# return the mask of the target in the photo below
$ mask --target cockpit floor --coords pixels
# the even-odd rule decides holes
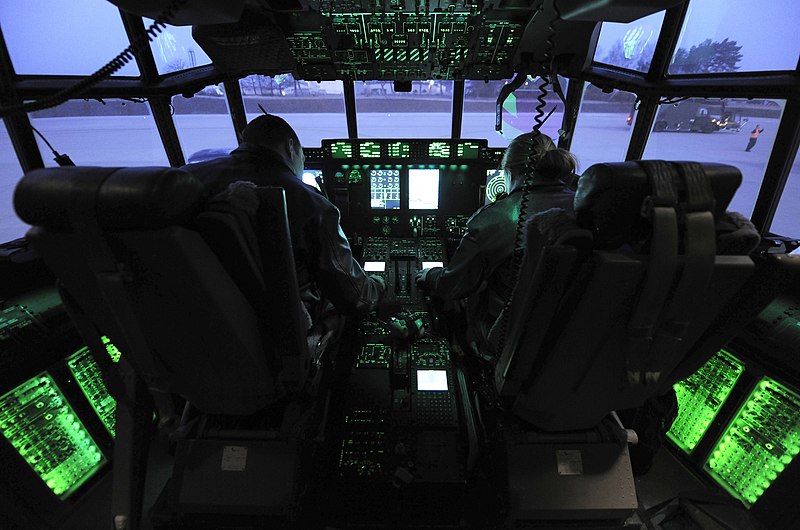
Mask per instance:
[[[674,498],[681,492],[713,492],[715,488],[698,477],[681,462],[679,458],[666,447],[662,447],[656,455],[652,468],[646,475],[636,478],[636,488],[640,506],[640,513]],[[75,510],[62,526],[63,530],[107,530],[110,526],[108,519],[111,499],[112,473],[108,473],[84,497],[76,506]],[[162,441],[155,439],[151,446],[148,473],[144,495],[144,505],[148,507],[154,504],[171,473],[172,457],[168,455]],[[682,523],[662,522],[663,514],[652,515],[652,519],[635,514],[628,522],[625,528],[660,529],[693,528]],[[152,530],[152,526],[145,515],[141,525],[142,530]],[[649,525],[644,523],[646,518]]]

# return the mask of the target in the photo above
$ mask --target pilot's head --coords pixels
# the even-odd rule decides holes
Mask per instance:
[[[550,137],[538,132],[529,132],[516,137],[509,145],[502,160],[501,167],[506,176],[508,189],[513,190],[523,185],[530,171],[529,162],[533,169],[533,178],[537,181],[567,181],[575,171],[577,166],[575,156],[563,149],[558,149]]]
[[[301,144],[297,135],[290,125],[280,117],[269,114],[265,114],[256,118],[249,122],[242,132],[242,140],[247,143],[267,149],[276,154],[292,171],[297,178],[302,178],[305,160]]]

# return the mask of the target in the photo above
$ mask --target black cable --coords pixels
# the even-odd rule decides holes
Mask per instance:
[[[526,249],[524,228],[527,221],[527,209],[533,182],[533,177],[538,160],[535,148],[537,135],[541,134],[540,129],[552,112],[545,119],[544,114],[545,98],[548,93],[546,86],[551,82],[542,76],[543,83],[539,86],[540,93],[537,99],[539,103],[536,107],[536,112],[529,151],[525,166],[526,178],[523,186],[512,254],[510,291],[506,294],[507,300],[501,313],[500,334],[495,353],[499,357],[502,353],[507,339],[509,324],[509,318],[508,314],[513,300],[513,295],[519,280],[519,276]],[[555,22],[560,19],[560,12],[557,6],[557,0],[553,0],[554,18],[548,23],[548,35],[544,52],[545,65],[550,63],[554,49]]]
[[[128,63],[135,58],[134,49],[143,47],[158,36],[187,0],[173,0],[167,9],[149,26],[144,35],[146,39],[141,36],[137,37],[129,46],[108,63],[88,77],[54,94],[32,102],[22,103],[0,108],[0,117],[6,117],[12,114],[21,113],[28,113],[42,110],[59,105],[83,92],[119,70]]]
[[[44,136],[40,131],[31,125],[31,129],[37,134],[48,147],[54,155],[58,155],[58,154],[53,147]]]
[[[560,18],[560,13],[556,4],[556,0],[553,0],[554,18],[548,23],[548,36],[545,42],[544,59],[544,64],[551,65],[551,71],[547,77],[541,76],[543,82],[539,87],[539,95],[537,98],[539,104],[535,107],[536,113],[534,117],[534,123],[533,132],[539,132],[546,119],[543,119],[544,111],[546,104],[545,99],[549,92],[546,87],[552,82],[550,78],[554,75],[552,66],[553,60],[552,54],[554,49],[555,23]]]
[[[54,156],[54,161],[60,166],[75,166],[74,162],[70,158],[68,154],[61,154],[57,152],[40,131],[31,125],[31,129],[41,138],[51,151]]]
[[[547,87],[550,83],[549,79],[542,76],[542,82],[539,87],[539,94],[536,98],[539,103],[535,107],[536,114],[534,117],[534,125],[532,131],[535,132],[539,132],[544,123],[544,108],[546,105],[545,99],[548,93]],[[547,50],[544,54],[548,54]],[[550,43],[549,39],[547,43]]]

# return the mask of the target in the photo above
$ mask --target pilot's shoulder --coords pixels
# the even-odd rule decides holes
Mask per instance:
[[[299,180],[293,179],[289,182],[287,182],[284,188],[288,194],[290,193],[301,203],[303,207],[318,213],[325,213],[333,215],[338,215],[339,211],[337,207],[329,200],[315,189]]]
[[[180,167],[177,169],[196,175],[203,172],[205,168],[207,168],[213,161],[206,161],[200,162],[187,164]]]
[[[473,213],[470,217],[467,222],[469,223],[483,214],[484,212],[489,211],[497,204],[493,202],[483,206]]]
[[[509,215],[506,211],[510,205],[510,203],[506,203],[506,199],[502,199],[485,205],[472,214],[472,216],[468,219],[467,224],[469,228],[477,228],[486,223],[494,223],[498,216],[505,216]]]

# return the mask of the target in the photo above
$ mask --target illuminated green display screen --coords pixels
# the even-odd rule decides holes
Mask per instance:
[[[392,142],[387,145],[388,149],[388,156],[391,158],[408,158],[410,155],[410,144],[406,142]]]
[[[460,142],[457,147],[457,158],[477,159],[479,156],[479,147],[478,143],[474,142]]]
[[[363,180],[363,176],[360,170],[356,169],[353,169],[348,172],[348,176],[347,180],[348,184],[361,184]]]
[[[108,353],[111,358],[112,362],[118,362],[121,358],[121,352],[114,344],[110,342],[110,339],[106,336],[102,336],[101,339],[106,348]]]
[[[356,362],[356,368],[384,368],[388,369],[390,365],[391,351],[391,346],[380,344],[365,344],[362,348],[357,357]]]
[[[679,407],[679,412],[667,435],[675,444],[686,452],[691,453],[704,435],[737,382],[744,369],[744,365],[725,350],[721,350],[694,374],[674,385]]]
[[[103,381],[100,369],[88,348],[84,347],[67,359],[67,364],[75,380],[111,435],[115,436],[115,423],[116,401],[109,394]]]
[[[331,157],[335,159],[347,159],[352,158],[353,154],[353,147],[352,143],[348,142],[338,141],[340,142],[333,142],[331,145]]]
[[[770,378],[763,378],[756,386],[724,432],[706,462],[706,468],[712,477],[731,494],[744,502],[748,507],[755,503],[792,461],[800,451],[800,395]]]
[[[66,498],[97,472],[106,461],[102,453],[50,375],[44,372],[0,397],[0,431],[33,470],[52,491],[62,499]]]
[[[379,143],[375,142],[362,142],[360,145],[360,150],[359,150],[361,158],[380,158],[381,154],[381,147]]]
[[[445,142],[432,142],[429,144],[428,153],[429,157],[434,158],[450,158],[450,147],[449,143]]]

